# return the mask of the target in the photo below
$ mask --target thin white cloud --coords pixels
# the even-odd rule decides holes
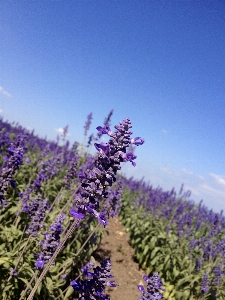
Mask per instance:
[[[165,165],[167,166],[160,167],[160,170],[166,173],[171,174],[173,173],[171,167],[169,165]]]
[[[210,176],[214,178],[217,183],[225,187],[225,180],[222,176],[212,173],[210,173]]]
[[[64,130],[63,128],[55,128],[55,131],[61,134],[63,134]]]
[[[1,94],[9,98],[12,98],[12,95],[8,92],[1,86],[0,87],[0,94]]]
[[[211,195],[215,195],[216,194],[222,196],[224,196],[224,191],[222,191],[209,185],[210,184],[204,183],[206,184],[199,185],[200,190],[202,190],[202,191],[211,193]]]
[[[193,171],[190,171],[184,168],[180,169],[186,174],[191,175],[193,175]]]
[[[0,114],[4,112],[2,111],[4,110],[0,109]]]
[[[168,134],[168,131],[166,129],[162,129],[162,133],[164,134]]]
[[[206,180],[205,179],[204,177],[200,175],[196,175],[197,178],[202,180]]]
[[[63,134],[64,133],[64,129],[62,128],[55,128],[55,131],[59,133],[59,134]],[[69,132],[68,134],[67,132],[66,136],[70,136]]]

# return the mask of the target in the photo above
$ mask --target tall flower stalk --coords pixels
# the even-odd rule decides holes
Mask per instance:
[[[17,170],[18,170],[20,165],[22,164],[25,153],[27,151],[27,147],[25,145],[27,137],[24,135],[20,134],[15,141],[16,142],[11,142],[10,147],[9,145],[7,156],[4,157],[4,162],[3,166],[1,170],[0,179],[0,207],[6,207],[8,202],[5,198],[5,194],[7,190],[10,186],[14,188],[16,187],[16,184],[14,178],[13,180],[13,176]]]

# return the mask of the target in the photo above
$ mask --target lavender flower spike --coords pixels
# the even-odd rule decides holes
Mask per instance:
[[[81,270],[86,277],[86,278],[92,276],[92,273],[90,271],[94,268],[95,264],[95,261],[94,260],[90,260],[86,265],[81,268]]]
[[[32,214],[32,218],[30,224],[29,222],[28,228],[26,231],[27,234],[32,236],[35,237],[38,235],[38,231],[42,228],[44,227],[43,221],[45,216],[46,210],[49,210],[50,208],[48,204],[48,200],[47,198],[39,203],[37,207],[37,203],[34,202],[32,208],[37,210],[35,212],[30,210],[29,213]],[[34,199],[34,201],[36,200],[38,199]],[[36,204],[36,208],[35,205],[35,203]],[[40,194],[39,197],[40,199]]]
[[[54,223],[50,228],[50,232],[43,234],[45,238],[44,240],[43,240],[39,243],[41,247],[42,251],[35,255],[37,259],[35,265],[38,269],[42,269],[45,263],[48,262],[54,253],[57,247],[59,246],[60,242],[60,235],[62,232],[62,227],[65,216],[62,212],[61,215],[60,213],[56,218]]]
[[[73,287],[75,291],[79,292],[80,296],[82,296],[77,299],[80,300],[89,299],[98,300],[102,299],[103,300],[110,300],[110,298],[104,294],[106,285],[107,286],[112,287],[119,286],[113,282],[115,281],[113,280],[109,280],[108,282],[108,278],[113,278],[112,274],[111,273],[111,263],[109,258],[108,258],[101,263],[101,267],[97,267],[93,269],[94,273],[88,272],[88,278],[93,277],[91,279],[83,280],[74,280],[71,282],[71,286]]]
[[[157,300],[164,299],[164,298],[161,291],[165,291],[166,290],[162,288],[163,285],[161,279],[158,274],[159,273],[154,273],[153,276],[152,275],[149,279],[146,275],[142,277],[147,283],[147,288],[146,292],[144,288],[142,285],[138,285],[138,289],[142,294],[142,296],[137,300]]]
[[[109,113],[107,117],[105,118],[104,123],[104,127],[99,126],[98,128],[97,126],[97,130],[99,131],[97,134],[98,138],[100,139],[103,133],[104,134],[109,134],[110,136],[109,132],[111,132],[109,127],[110,125],[110,120],[114,110],[112,109]]]
[[[88,135],[87,134],[88,129],[89,130],[91,124],[92,116],[92,112],[87,116],[87,120],[84,127],[84,136]]]
[[[210,281],[209,283],[208,279],[208,273],[205,273],[202,278],[202,285],[201,289],[202,293],[206,294],[207,292],[208,294],[209,288]]]
[[[15,175],[16,170],[18,170],[20,165],[23,163],[23,159],[26,151],[27,151],[27,147],[25,145],[28,136],[20,134],[15,141],[11,143],[8,149],[8,154],[4,158],[4,162],[2,167],[0,171],[0,206],[2,207],[6,207],[8,203],[8,202],[5,198],[5,193],[10,186],[14,188],[16,187],[16,184],[14,179],[13,178],[14,173]]]
[[[80,218],[84,216],[86,212],[93,214],[105,227],[107,224],[107,212],[99,212],[99,204],[102,199],[108,199],[108,194],[107,190],[116,180],[117,171],[121,169],[120,163],[130,161],[134,166],[136,165],[133,161],[136,157],[132,152],[127,153],[127,149],[131,142],[131,137],[132,132],[130,131],[131,125],[130,119],[126,117],[119,125],[115,126],[115,132],[108,131],[108,135],[110,136],[108,143],[96,143],[94,144],[98,152],[92,167],[86,170],[79,176],[81,180],[81,186],[76,194],[73,209],[69,212],[76,218]],[[134,139],[136,142],[140,139],[139,137]]]

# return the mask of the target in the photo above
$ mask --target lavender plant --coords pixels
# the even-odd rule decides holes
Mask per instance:
[[[13,180],[13,176],[15,173],[19,168],[23,161],[24,153],[25,153],[27,149],[25,145],[26,137],[23,135],[18,135],[16,141],[12,142],[11,143],[8,149],[8,154],[4,158],[4,163],[2,169],[1,167],[0,182],[0,204],[2,207],[6,207],[8,202],[5,198],[5,194],[8,189],[11,185],[11,187],[15,188],[16,184],[14,178]]]
[[[22,134],[26,134],[28,151],[23,153],[23,165],[20,159],[20,168],[14,168],[14,189],[7,189],[7,200],[10,204],[9,209],[4,211],[0,217],[3,225],[0,237],[1,242],[0,253],[0,275],[1,295],[2,299],[18,299],[18,294],[20,299],[53,299],[57,297],[63,297],[63,290],[73,282],[81,295],[88,292],[82,290],[82,284],[88,284],[78,280],[74,283],[73,278],[78,277],[84,261],[89,258],[100,242],[103,231],[103,227],[107,226],[108,219],[115,216],[118,212],[122,191],[121,182],[116,183],[121,162],[130,161],[134,167],[136,156],[126,150],[132,145],[142,145],[144,140],[140,138],[131,138],[131,123],[129,119],[122,120],[114,132],[109,129],[109,122],[112,111],[105,127],[98,127],[98,132],[109,135],[109,141],[105,143],[96,143],[97,155],[95,156],[77,153],[78,143],[74,144],[70,150],[68,141],[62,147],[55,143],[39,139],[18,125],[12,127],[7,123],[0,122],[0,128],[8,128],[10,134],[6,135],[1,147],[2,155],[7,154],[7,147]],[[89,289],[89,295],[100,299],[107,298],[104,291],[106,286],[115,286],[114,282],[107,279],[112,277],[110,271],[111,267],[110,261],[106,260],[101,266],[94,268],[92,273],[82,268],[82,272],[88,277],[91,273],[92,278],[87,278]],[[67,133],[68,125],[64,131],[64,142]],[[2,164],[1,170],[6,166]]]

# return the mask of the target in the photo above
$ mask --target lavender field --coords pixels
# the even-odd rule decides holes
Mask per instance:
[[[179,194],[174,191],[166,192],[159,188],[156,189],[142,180],[127,178],[119,173],[124,162],[135,166],[137,148],[145,143],[143,138],[132,136],[130,119],[126,118],[113,128],[110,123],[111,111],[102,125],[97,127],[95,133],[89,135],[88,131],[92,120],[92,114],[88,115],[84,128],[84,141],[82,145],[76,142],[71,145],[66,139],[68,125],[64,129],[63,133],[55,142],[40,138],[18,124],[12,124],[0,119],[0,174],[1,180],[0,189],[0,284],[1,288],[0,297],[4,300],[58,299],[101,300],[109,299],[104,288],[117,286],[113,279],[113,267],[109,258],[103,261],[100,266],[96,266],[92,254],[98,247],[109,219],[118,215],[130,236],[132,246],[135,250],[135,259],[145,271],[146,286],[139,285],[140,296],[139,300],[154,299],[225,299],[225,219],[222,213],[218,214],[208,210],[201,202],[198,206],[191,201],[189,192],[184,192],[181,187]],[[108,142],[101,142],[102,135],[108,136]],[[94,147],[97,154],[91,154]]]

